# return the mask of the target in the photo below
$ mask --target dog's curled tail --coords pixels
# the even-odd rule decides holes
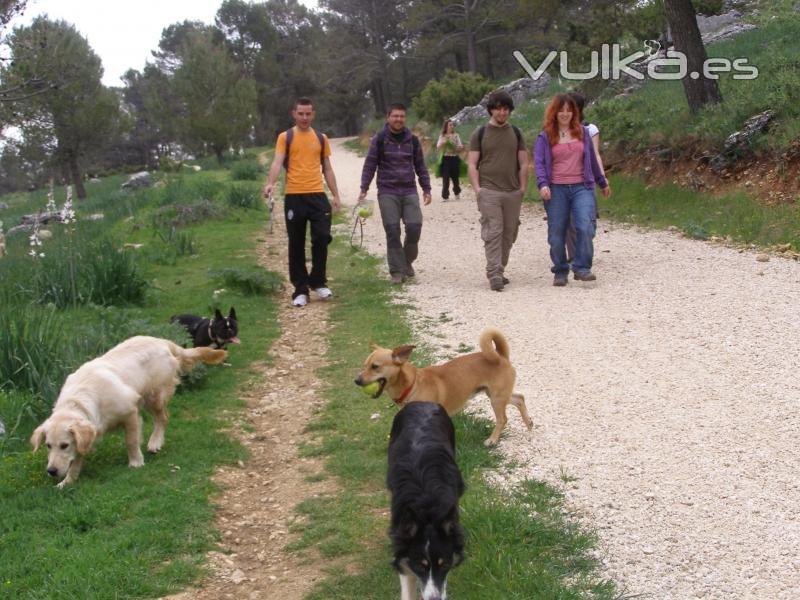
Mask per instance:
[[[492,328],[487,328],[482,331],[479,342],[481,351],[487,360],[493,363],[499,362],[500,357],[504,358],[508,360],[510,356],[510,347],[504,335],[499,330]]]
[[[170,343],[170,351],[178,360],[180,364],[180,368],[182,372],[187,372],[192,370],[199,361],[208,364],[220,364],[226,359],[228,354],[226,350],[214,349],[207,347],[200,347],[188,349],[183,348],[174,343]]]

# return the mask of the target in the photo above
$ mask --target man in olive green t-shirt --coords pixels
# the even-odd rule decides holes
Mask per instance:
[[[508,93],[500,91],[491,94],[487,106],[491,118],[487,124],[477,129],[471,136],[468,159],[468,169],[470,182],[475,192],[480,213],[481,233],[485,248],[487,277],[492,290],[502,291],[509,282],[504,273],[512,247],[516,239],[520,222],[521,201],[527,186],[528,170],[528,158],[521,132],[507,121],[514,108],[513,100]]]

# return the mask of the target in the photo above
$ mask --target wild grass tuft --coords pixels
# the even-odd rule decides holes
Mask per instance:
[[[213,278],[217,279],[226,287],[234,289],[245,295],[264,295],[277,293],[283,286],[283,277],[277,273],[269,271],[257,265],[246,267],[226,268],[209,271],[209,275]]]

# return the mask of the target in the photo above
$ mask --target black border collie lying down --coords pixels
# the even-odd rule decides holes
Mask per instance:
[[[439,404],[421,401],[409,403],[394,418],[388,450],[387,484],[391,494],[391,515],[390,536],[392,540],[394,556],[393,564],[400,576],[401,600],[415,600],[420,592],[423,600],[446,600],[446,580],[449,570],[463,561],[464,533],[459,523],[458,502],[464,491],[464,483],[455,461],[455,432],[447,412]]]

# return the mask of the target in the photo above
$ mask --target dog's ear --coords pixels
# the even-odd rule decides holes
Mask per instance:
[[[234,307],[231,307],[229,313],[228,317],[233,319],[236,320],[237,320],[236,312]]]
[[[370,350],[374,351],[380,348],[380,346],[379,346],[373,342],[370,342],[369,345]]]
[[[220,310],[217,308],[216,310],[215,308],[214,319],[215,320],[223,320],[224,318]]]
[[[74,435],[77,452],[82,455],[86,454],[96,438],[97,433],[95,429],[88,421],[83,419],[76,421],[69,427],[69,431]]]
[[[30,439],[30,443],[32,447],[33,452],[39,451],[38,450],[45,437],[45,428],[46,422],[35,429]]]
[[[392,359],[395,364],[401,364],[406,362],[409,358],[412,352],[416,347],[413,345],[405,345],[394,348],[392,351]]]
[[[395,558],[391,561],[391,565],[397,572],[407,574],[410,570],[408,566],[409,557],[401,557],[395,556]]]

